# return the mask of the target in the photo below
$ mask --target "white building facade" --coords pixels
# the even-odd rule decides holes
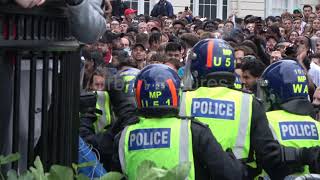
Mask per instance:
[[[292,13],[293,9],[298,8],[302,8],[304,4],[309,4],[314,7],[320,0],[167,0],[171,2],[174,8],[174,13],[176,14],[181,11],[185,11],[184,10],[187,5],[192,10],[194,15],[198,15],[204,17],[211,18],[209,19],[217,18],[226,19],[231,13],[236,13],[238,17],[243,17],[250,14],[262,17],[266,17],[271,15],[275,16],[287,11]],[[127,3],[133,8],[138,10],[138,14],[150,14],[153,7],[159,0],[127,0]]]

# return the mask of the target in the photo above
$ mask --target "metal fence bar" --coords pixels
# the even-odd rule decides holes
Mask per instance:
[[[31,54],[33,55],[30,61],[30,80],[29,103],[29,111],[28,138],[28,166],[32,165],[34,160],[34,135],[35,115],[35,97],[36,83],[37,57],[35,54]]]
[[[79,79],[80,81],[80,54],[77,52],[73,52],[71,55],[70,60],[73,59],[75,60],[71,61],[71,66],[73,70],[73,80],[72,78],[73,85],[72,89],[71,96],[73,103],[72,112],[72,116],[70,120],[72,129],[71,130],[71,145],[72,143],[70,154],[71,152],[71,161],[68,163],[71,163],[78,159],[78,153],[72,153],[78,151],[79,139],[79,114],[80,86]]]
[[[44,55],[43,62],[43,69],[42,74],[43,72],[42,81],[42,111],[41,116],[42,114],[41,123],[41,148],[41,153],[42,161],[46,166],[48,159],[48,130],[47,132],[48,126],[48,94],[49,70],[49,54],[46,52],[42,54]]]
[[[59,108],[59,103],[60,105],[59,98],[59,94],[60,96],[59,89],[59,76],[58,72],[59,66],[59,57],[58,53],[54,53],[53,56],[53,62],[52,81],[52,93],[51,97],[52,101],[51,110],[50,123],[53,127],[48,130],[52,133],[49,133],[50,137],[50,142],[52,142],[51,150],[50,163],[53,164],[57,163],[57,158],[58,146],[59,142],[57,141],[58,131]]]
[[[20,111],[20,95],[21,69],[21,55],[18,53],[15,59],[14,76],[14,93],[13,112],[13,141],[12,152],[19,152],[19,137]],[[16,169],[18,168],[18,161],[17,161],[13,163],[13,168]]]

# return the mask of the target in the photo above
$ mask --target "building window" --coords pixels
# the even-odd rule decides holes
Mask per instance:
[[[276,0],[270,0],[266,1],[266,8],[267,10],[266,15],[268,16],[270,15],[275,16],[279,16],[284,12],[288,11],[288,12],[290,11],[289,4],[288,0],[280,0],[282,1]]]
[[[227,5],[228,1],[227,0],[223,0],[222,16],[222,20],[223,18],[224,20],[228,18],[227,16],[228,16],[227,12],[228,14],[228,3]]]
[[[212,19],[219,18],[226,19],[227,17],[228,4],[228,0],[190,0],[190,7],[193,11],[196,16],[198,15],[202,17],[207,17],[205,18]]]
[[[124,2],[128,5],[129,8],[133,9],[138,10],[138,0],[129,0],[127,1]]]
[[[213,19],[217,17],[217,0],[199,0],[199,15],[203,17],[207,17],[209,19]]]
[[[144,3],[144,13],[145,15],[149,15],[150,13],[150,0],[145,0]]]

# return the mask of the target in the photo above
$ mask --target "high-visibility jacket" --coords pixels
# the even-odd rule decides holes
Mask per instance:
[[[249,157],[250,139],[250,132],[252,112],[252,104],[253,96],[243,92],[223,87],[201,87],[196,90],[183,92],[180,107],[180,111],[179,115],[182,117],[194,117],[200,121],[208,125],[214,135],[224,150],[231,148],[237,159],[245,159]]]
[[[129,68],[119,72],[118,76],[120,76],[123,81],[124,85],[123,92],[124,93],[129,96],[134,96],[134,85],[135,79],[137,75],[140,71],[139,69],[133,68]]]
[[[110,99],[109,95],[107,91],[97,91],[97,98],[96,109],[100,110],[102,113],[102,115],[96,112],[97,120],[94,124],[95,129],[96,133],[99,132],[103,131],[105,127],[111,124],[111,115],[110,110],[111,112],[110,103]]]
[[[319,131],[320,129],[320,123],[311,118],[310,116],[298,115],[287,112],[283,110],[278,110],[274,111],[266,112],[269,123],[269,126],[274,137],[282,145],[288,147],[293,147],[298,148],[318,146],[320,145]],[[304,174],[309,174],[308,166],[305,166]]]
[[[146,118],[140,117],[139,123],[127,126],[122,132],[119,143],[119,157],[123,174],[128,175],[128,179],[137,179],[137,175],[136,172],[139,165],[145,160],[150,160],[155,162],[158,167],[163,167],[170,169],[176,166],[180,163],[191,162],[191,170],[187,179],[195,179],[193,160],[191,125],[191,121],[178,119],[174,117],[172,118],[163,118],[159,119],[155,118]]]

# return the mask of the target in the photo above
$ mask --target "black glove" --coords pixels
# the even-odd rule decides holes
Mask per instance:
[[[271,142],[266,144],[262,152],[262,154],[259,154],[259,157],[261,157],[262,162],[264,165],[264,166],[268,167],[272,168],[270,167],[280,166],[282,162],[281,157],[281,148],[279,144],[275,142]]]
[[[304,148],[302,150],[302,156],[301,158],[303,163],[307,165],[309,165],[309,169],[310,173],[315,173],[320,174],[320,146],[316,146],[318,147]]]
[[[85,92],[80,95],[80,115],[81,117],[96,118],[96,104],[97,100],[96,93],[92,92]]]
[[[72,6],[78,5],[82,3],[84,1],[82,0],[66,0],[66,3]]]

